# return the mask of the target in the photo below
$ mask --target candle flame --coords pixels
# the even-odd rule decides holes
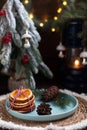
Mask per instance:
[[[80,64],[80,62],[77,58],[74,62],[75,66],[79,66]]]

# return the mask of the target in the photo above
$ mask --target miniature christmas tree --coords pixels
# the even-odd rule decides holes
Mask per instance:
[[[38,48],[39,46],[38,42],[41,40],[40,36],[35,27],[33,21],[29,18],[28,14],[23,5],[19,0],[7,0],[2,9],[0,13],[0,62],[3,67],[2,71],[5,73],[8,73],[11,63],[11,59],[15,59],[15,73],[20,75],[24,71],[25,71],[27,78],[29,82],[29,87],[33,89],[36,86],[33,74],[37,74],[40,71],[46,76],[50,78],[54,77],[53,76],[52,72],[50,70],[44,62],[43,63],[42,57],[40,53]]]

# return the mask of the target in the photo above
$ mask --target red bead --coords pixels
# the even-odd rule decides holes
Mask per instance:
[[[11,42],[11,34],[12,33],[8,32],[6,37],[5,35],[2,39],[2,43],[5,44],[9,44],[7,43]]]
[[[25,54],[23,58],[21,60],[23,64],[24,64],[28,63],[29,59],[29,58],[28,54]]]
[[[6,14],[6,10],[5,9],[1,11],[0,12],[0,16],[2,16]]]

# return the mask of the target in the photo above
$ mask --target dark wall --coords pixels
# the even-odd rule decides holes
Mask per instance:
[[[43,58],[43,59],[52,70],[55,74],[56,73],[57,63],[57,54],[56,47],[59,43],[59,36],[58,32],[51,33],[53,32],[49,31],[49,33],[46,29],[46,31],[43,31],[43,29],[40,31],[39,32],[41,36],[41,41],[39,45],[39,47],[41,54]]]
[[[58,80],[57,74],[58,64],[58,59],[57,52],[56,48],[59,43],[59,33],[57,32],[53,32],[46,30],[40,29],[42,30],[38,30],[40,34],[41,38],[41,42],[39,44],[39,49],[42,56],[43,60],[48,67],[50,68],[54,75],[53,79],[49,79],[45,77],[44,76],[44,75],[39,73],[39,74],[35,76],[37,84],[38,85],[40,85],[40,83],[43,84],[48,84],[46,83],[51,84],[57,84]]]

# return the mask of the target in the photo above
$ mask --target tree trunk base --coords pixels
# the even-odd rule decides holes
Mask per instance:
[[[13,78],[9,78],[8,81],[8,87],[9,91],[14,91],[12,90],[19,89],[21,87],[28,88],[28,80],[27,79],[23,79],[17,80]]]

